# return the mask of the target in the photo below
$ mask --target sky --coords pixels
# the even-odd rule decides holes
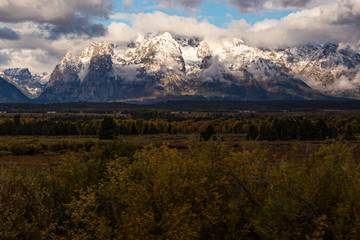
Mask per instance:
[[[116,44],[130,42],[140,34],[166,31],[176,35],[206,39],[218,40],[227,37],[235,37],[240,38],[247,44],[252,46],[270,48],[281,48],[289,46],[304,44],[321,44],[329,42],[342,44],[358,50],[360,46],[360,0],[148,0],[46,0],[0,0],[0,70],[19,67],[28,67],[32,73],[51,72],[68,51],[79,53],[92,42],[108,41]]]

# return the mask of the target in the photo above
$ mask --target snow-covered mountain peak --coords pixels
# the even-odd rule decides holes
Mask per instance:
[[[11,68],[13,69],[8,69],[4,70],[4,73],[9,76],[12,76],[14,78],[30,78],[32,77],[30,72],[28,68]]]
[[[160,34],[156,37],[154,38],[159,38],[168,40],[169,41],[175,41],[175,40],[172,35],[168,32],[163,32],[165,33]]]
[[[144,67],[150,72],[155,72],[160,70],[162,66],[166,66],[170,69],[174,68],[181,62],[182,54],[179,43],[174,39],[170,33],[166,32],[164,33],[155,35],[147,36],[143,38],[139,37],[138,38],[135,43],[135,48],[131,48],[126,52],[125,57],[126,61],[136,63],[134,64],[140,63],[144,64]]]
[[[289,68],[311,87],[325,94],[329,94],[335,96],[354,96],[354,93],[358,94],[359,90],[358,75],[360,71],[360,54],[348,47],[344,46],[339,46],[338,44],[328,43],[329,44],[315,45],[306,45],[290,47],[285,49],[275,50],[276,56],[273,60]]]
[[[157,50],[163,53],[172,52],[176,51],[177,53],[180,48],[180,46],[177,41],[173,38],[171,34],[167,32],[163,33],[155,36],[150,38],[150,37],[145,39],[141,42],[140,47],[141,45],[140,49],[143,50],[144,47],[151,47],[150,51],[153,50]]]
[[[68,51],[59,64],[64,66],[75,63],[77,61],[78,57],[79,56],[75,55],[70,51]]]
[[[181,47],[191,47],[195,48],[198,47],[201,41],[202,40],[196,37],[190,37],[178,36],[174,36],[175,40],[178,42]]]
[[[360,55],[354,51],[333,44],[296,46],[278,50],[262,49],[248,45],[238,38],[234,37],[220,39],[216,38],[202,39],[173,35],[167,32],[139,35],[136,40],[128,44],[114,45],[107,42],[92,43],[78,55],[68,53],[57,67],[51,77],[51,83],[47,87],[53,91],[60,91],[64,84],[68,84],[67,89],[73,99],[87,100],[92,99],[112,100],[140,98],[147,96],[157,97],[169,95],[176,96],[184,95],[189,96],[196,94],[211,96],[218,94],[225,97],[242,96],[251,99],[266,99],[279,94],[285,98],[301,92],[297,97],[302,98],[306,91],[311,92],[307,85],[323,93],[335,96],[343,96],[343,90],[350,92],[353,88],[357,88],[360,97]],[[106,85],[111,96],[105,91],[97,92],[98,86]],[[84,89],[80,91],[71,91],[79,86]],[[261,94],[260,98],[250,94]]]
[[[243,45],[245,45],[243,41],[241,39],[233,37],[228,37],[224,39],[223,42],[224,47],[235,47]]]
[[[13,68],[11,69],[7,69],[2,72],[0,72],[0,77],[4,78],[4,79],[18,88],[24,93],[31,98],[31,97],[38,96],[43,90],[49,79],[49,77],[47,73],[36,74],[32,74],[28,68]]]
[[[83,82],[88,72],[88,69],[92,59],[98,56],[109,55],[114,56],[114,45],[110,44],[106,41],[104,41],[100,43],[92,43],[82,51],[80,55],[73,53],[69,51],[65,56],[60,63],[59,70],[64,71],[68,68],[72,68],[73,70],[78,72],[79,80]],[[71,79],[73,78],[68,78]]]
[[[201,41],[198,48],[197,49],[197,57],[201,59],[204,59],[205,57],[212,56],[213,54],[208,43],[205,41]]]
[[[91,43],[81,54],[79,59],[81,63],[89,63],[93,57],[97,56],[106,55],[114,55],[113,46],[108,43],[107,41],[104,41],[100,43]]]
[[[233,38],[226,38],[222,41],[222,45],[214,49],[214,55],[218,55],[220,62],[224,62],[228,66],[230,70],[240,70],[241,68],[248,67],[254,63],[262,59],[269,59],[269,56],[262,50],[255,47],[251,47],[247,45],[240,39],[232,37]]]

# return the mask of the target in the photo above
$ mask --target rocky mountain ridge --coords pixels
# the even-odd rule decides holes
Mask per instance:
[[[262,49],[246,45],[242,40],[235,38],[225,38],[215,42],[196,38],[190,38],[174,36],[167,32],[140,36],[132,43],[117,45],[106,42],[92,43],[79,54],[68,52],[51,74],[47,85],[36,102],[79,102],[83,101],[100,102],[118,101],[137,102],[153,102],[165,100],[224,100],[228,99],[241,100],[256,100],[331,99],[331,97],[343,97],[360,98],[360,54],[348,47],[343,47],[336,44],[314,45],[307,45],[275,50]]]
[[[0,76],[7,80],[7,81],[15,86],[30,98],[35,98],[41,94],[46,86],[49,79],[49,77],[47,73],[42,73],[32,74],[29,70],[28,68],[13,68],[11,69],[5,69],[2,73],[1,71]]]
[[[19,102],[25,103],[26,102],[30,102],[30,100],[16,85],[11,82],[12,80],[8,78],[5,74],[5,73],[0,71],[0,102],[12,103]]]

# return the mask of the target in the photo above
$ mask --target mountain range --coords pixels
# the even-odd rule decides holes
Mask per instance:
[[[341,98],[360,98],[360,54],[349,47],[336,44],[309,45],[295,46],[282,49],[265,49],[249,46],[240,39],[234,38],[224,38],[217,41],[176,36],[166,32],[140,36],[133,42],[117,45],[106,42],[92,43],[79,54],[68,52],[51,74],[31,74],[28,69],[7,69],[0,73],[1,101],[15,102],[24,101],[43,102],[114,102],[119,101],[148,103],[169,100],[327,100]]]

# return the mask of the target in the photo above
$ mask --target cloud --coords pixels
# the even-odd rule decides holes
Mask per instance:
[[[10,60],[10,58],[7,54],[0,52],[0,66],[8,64]]]
[[[54,61],[58,61],[58,57],[55,56],[46,50],[38,49],[5,49],[0,51],[0,69],[4,70],[8,68],[24,68],[29,67],[31,71],[37,70],[33,72],[42,72],[43,68],[47,72],[51,71],[54,67]]]
[[[307,6],[313,0],[229,0],[231,5],[236,6],[240,12],[255,12],[267,10],[283,9],[290,8],[294,9],[303,8]]]
[[[153,2],[158,4],[158,7],[163,9],[175,7],[181,7],[189,10],[200,5],[205,1],[203,0],[150,0]],[[133,1],[135,0],[123,0],[122,3],[123,7],[125,8],[129,8],[133,6]]]
[[[111,3],[107,0],[58,0],[54,1],[42,0],[9,0],[0,2],[0,21],[7,22],[18,22],[29,21],[29,20],[41,23],[49,22],[54,23],[67,22],[67,19],[72,17],[78,14],[83,15],[102,17],[107,17],[111,9]]]
[[[331,2],[327,4],[293,13],[279,20],[266,20],[256,23],[252,26],[248,24],[243,20],[239,21],[233,21],[230,25],[230,30],[236,32],[248,43],[253,45],[272,48],[311,43],[324,43],[328,42],[339,43],[344,43],[354,45],[359,44],[360,34],[360,28],[358,27],[360,23],[360,2],[356,0],[340,0],[336,2]]]
[[[103,37],[99,37],[98,42],[105,40],[114,43],[130,42],[136,38],[139,32],[133,28],[126,24],[121,22],[112,22],[108,27],[107,35]]]
[[[123,0],[122,3],[123,7],[126,9],[128,9],[132,7],[132,0]]]
[[[5,27],[4,28],[0,28],[0,39],[11,40],[19,40],[20,38],[18,34],[16,32],[9,28]]]
[[[344,90],[348,90],[353,89],[354,86],[352,84],[348,78],[347,78],[343,75],[342,75],[335,84],[337,89]]]
[[[136,31],[127,24],[120,22],[112,22],[107,28],[106,34],[103,36],[92,37],[91,39],[82,37],[77,35],[64,37],[64,36],[55,39],[51,39],[47,30],[32,22],[27,22],[23,23],[18,23],[8,24],[11,28],[20,33],[22,37],[17,41],[0,41],[0,58],[7,61],[2,61],[0,64],[0,69],[3,69],[17,67],[28,67],[30,71],[35,73],[40,72],[51,72],[56,65],[58,64],[68,51],[80,53],[83,50],[92,42],[99,42],[106,41],[117,44],[124,43],[129,43],[137,37],[138,31]],[[0,22],[0,28],[3,26]]]
[[[325,0],[212,0],[218,2],[225,2],[231,6],[235,7],[241,12],[249,13],[250,12],[257,12],[278,10],[289,9],[303,9],[312,6],[318,5],[325,2]],[[207,0],[151,0],[157,3],[159,7],[165,9],[165,8],[180,7],[190,10],[203,4]],[[129,7],[133,0],[126,0],[122,2],[125,7]],[[333,0],[329,0],[326,2],[335,1]]]
[[[172,7],[178,5],[188,8],[195,7],[199,5],[204,1],[202,0],[152,0],[158,3],[160,7],[167,8]]]
[[[224,2],[229,4],[232,6],[237,7],[240,12],[254,12],[269,11],[283,9],[302,9],[309,6],[313,5],[317,5],[326,0],[212,0],[218,2]],[[207,0],[150,0],[153,2],[157,3],[159,8],[165,9],[170,8],[182,7],[188,10],[192,10],[197,7],[203,4]],[[123,6],[127,8],[132,5],[133,0],[123,0]],[[328,1],[334,1],[330,0]]]
[[[58,0],[54,1],[42,0],[8,0],[0,2],[0,22],[14,23],[18,23],[30,21],[45,25],[50,30],[52,38],[58,37],[62,34],[72,34],[87,35],[91,37],[105,34],[105,28],[103,25],[94,23],[94,19],[107,19],[111,11],[112,7],[111,0]]]
[[[173,15],[169,15],[159,11],[152,13],[145,13],[129,15],[126,18],[130,19],[131,25],[134,30],[139,33],[164,32],[169,32],[173,34],[188,37],[213,38],[227,35],[228,30],[226,29],[220,28],[206,21],[200,21],[195,18],[191,17],[185,17]]]
[[[58,25],[46,24],[45,30],[46,28],[49,32],[49,38],[52,39],[57,39],[61,37],[61,35],[65,34],[67,35],[71,34],[80,35],[85,35],[89,37],[94,37],[103,36],[105,35],[107,30],[105,26],[103,24],[99,24],[91,23],[89,19],[87,18],[75,18],[73,19],[69,19],[67,23],[65,24],[56,24]]]

